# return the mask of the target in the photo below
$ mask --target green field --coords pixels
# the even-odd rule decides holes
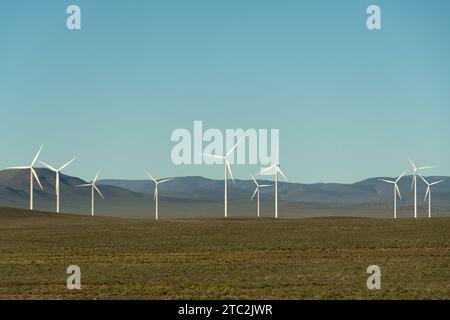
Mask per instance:
[[[275,220],[185,220],[159,221],[47,214],[0,208],[0,299],[236,299],[450,299],[450,219],[401,219],[397,221],[383,219],[331,218]],[[82,290],[70,291],[66,289],[66,267],[72,264],[81,266]],[[372,264],[380,265],[382,273],[382,289],[373,291],[366,288],[366,268]]]

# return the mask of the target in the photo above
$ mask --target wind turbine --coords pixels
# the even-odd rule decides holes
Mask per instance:
[[[55,188],[56,198],[56,212],[59,213],[60,211],[60,174],[64,168],[65,168],[72,163],[76,159],[73,159],[66,163],[58,169],[57,169],[42,161],[38,161],[52,171],[55,172],[56,176]]]
[[[91,205],[92,205],[91,210],[91,215],[93,218],[94,214],[94,203],[95,195],[94,190],[98,192],[100,196],[104,199],[103,195],[102,194],[95,184],[97,180],[100,173],[100,171],[98,171],[92,183],[77,185],[77,187],[91,187],[91,192],[92,196]]]
[[[427,166],[421,167],[417,167],[411,159],[409,159],[410,162],[412,166],[413,172],[413,179],[411,187],[411,191],[414,187],[414,218],[417,218],[417,175],[419,170],[427,169],[431,169],[433,167]]]
[[[401,201],[402,199],[399,187],[398,188],[398,183],[402,177],[406,174],[407,170],[405,170],[397,179],[393,181],[389,180],[379,179],[377,180],[384,182],[395,185],[394,186],[394,219],[397,219],[397,194]]]
[[[150,178],[155,184],[154,198],[155,204],[155,219],[157,220],[159,219],[158,212],[158,199],[159,195],[158,192],[158,188],[159,184],[161,184],[172,180],[175,178],[171,178],[158,181],[155,179],[153,177],[150,173],[146,172],[147,174]]]
[[[7,169],[18,170],[30,170],[30,210],[34,210],[33,195],[33,177],[37,182],[41,189],[43,189],[38,177],[34,168],[34,166],[42,150],[43,146],[41,146],[30,165],[29,166],[25,166],[11,167]]]
[[[229,157],[240,143],[242,141],[242,137],[228,152],[225,156],[221,156],[209,154],[203,154],[203,153],[200,155],[224,160],[224,170],[225,174],[224,183],[224,215],[226,219],[228,216],[227,210],[228,196],[227,185],[228,177],[228,173],[229,173],[234,184],[235,182],[232,173],[229,161],[228,160]]]
[[[275,219],[278,219],[278,174],[281,174],[283,178],[287,181],[289,181],[281,170],[279,164],[275,163],[269,167],[262,170],[257,174],[259,174],[273,170],[276,172],[274,172],[275,176]],[[278,155],[277,158],[278,160]]]
[[[425,196],[424,200],[425,202],[428,195],[429,203],[429,216],[427,217],[431,218],[431,193],[432,189],[431,187],[433,186],[441,183],[445,181],[443,180],[441,180],[433,183],[429,183],[423,176],[419,174],[419,175],[422,179],[427,185],[428,187]]]
[[[254,198],[256,194],[257,196],[257,216],[259,219],[260,215],[260,189],[265,187],[269,187],[272,185],[259,185],[255,179],[252,175],[250,175],[256,186],[256,188],[254,193],[251,199],[251,202]]]

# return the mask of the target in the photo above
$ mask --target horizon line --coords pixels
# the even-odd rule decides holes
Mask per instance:
[[[326,184],[350,185],[359,183],[368,180],[383,178],[389,178],[394,179],[399,177],[383,176],[375,176],[371,177],[368,177],[357,181],[345,183],[346,182],[310,182],[312,183],[293,181],[279,181],[279,183],[288,184],[301,184],[305,185]],[[170,178],[201,178],[209,180],[220,181],[224,181],[224,179],[216,178],[211,178],[206,176],[198,175],[183,175],[181,176],[168,176],[157,179],[158,181],[163,179]],[[102,178],[98,179],[99,182],[107,180],[132,181],[147,181],[146,177],[140,178]],[[80,179],[87,182],[92,180],[82,178],[78,176],[62,173],[61,172],[61,176],[66,176]],[[255,176],[255,179],[261,181],[273,181],[272,176],[268,176],[267,178]],[[444,175],[421,175],[429,178],[431,177],[448,178],[450,179],[450,176]],[[10,171],[23,171],[20,169],[10,169],[6,168],[4,169],[0,169],[0,173]],[[251,178],[246,179],[244,178],[235,178],[234,181],[248,181],[252,182]],[[44,170],[53,173],[50,169],[43,167],[33,167],[38,170]],[[413,177],[413,173],[406,175],[402,178]]]

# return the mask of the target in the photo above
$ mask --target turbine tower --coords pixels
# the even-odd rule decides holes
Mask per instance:
[[[225,156],[221,156],[209,154],[201,154],[202,156],[206,156],[218,159],[222,159],[224,162],[224,215],[226,219],[228,216],[227,208],[228,206],[228,193],[227,189],[228,173],[229,173],[234,184],[235,182],[232,173],[229,161],[228,160],[229,157],[240,143],[242,141],[242,137],[228,152]]]
[[[60,213],[60,174],[62,171],[64,169],[72,163],[76,159],[73,159],[66,163],[58,169],[57,169],[42,161],[38,161],[52,171],[55,172],[56,176],[55,188],[56,200],[56,213]]]
[[[274,171],[275,179],[275,219],[278,219],[278,175],[281,174],[283,178],[287,181],[289,181],[281,170],[279,164],[275,163],[269,167],[262,170],[257,174],[261,174],[269,171]],[[278,155],[277,158],[278,160]]]
[[[397,179],[393,181],[389,180],[379,179],[377,180],[384,182],[395,185],[394,186],[394,219],[397,219],[397,194],[401,201],[402,199],[399,187],[398,188],[398,183],[402,177],[406,174],[407,170],[405,170]]]
[[[33,179],[37,179],[36,180],[40,188],[43,189],[38,177],[34,168],[34,166],[42,150],[43,146],[41,146],[30,165],[29,166],[25,166],[11,167],[7,169],[18,170],[30,170],[30,210],[34,210],[33,193],[34,188],[33,187]]]
[[[433,183],[429,183],[424,177],[419,174],[419,175],[423,181],[427,184],[428,187],[425,196],[424,200],[425,202],[428,196],[429,204],[428,202],[429,208],[429,213],[428,217],[431,218],[431,192],[432,186],[439,184],[445,181],[443,180],[441,180]]]
[[[158,189],[159,184],[162,184],[169,181],[173,180],[175,178],[171,178],[158,181],[155,179],[153,177],[150,173],[146,172],[149,177],[155,184],[154,198],[155,204],[155,219],[157,220],[159,219],[158,210],[158,200],[159,196]]]
[[[98,192],[100,196],[104,199],[103,195],[102,194],[95,184],[97,180],[100,173],[100,171],[98,171],[92,183],[77,185],[77,187],[91,187],[91,198],[92,196],[91,203],[91,216],[93,217],[95,212],[94,207],[95,194],[94,190]]]
[[[414,187],[414,218],[417,218],[417,175],[420,170],[426,169],[430,169],[433,167],[427,166],[421,167],[417,167],[411,159],[409,159],[410,162],[412,166],[413,174],[413,179],[411,187],[411,191]]]
[[[259,219],[260,215],[260,189],[263,188],[272,186],[270,185],[259,185],[255,179],[252,175],[250,175],[256,186],[255,192],[254,193],[251,199],[251,202],[254,198],[256,194],[257,196],[257,216]]]

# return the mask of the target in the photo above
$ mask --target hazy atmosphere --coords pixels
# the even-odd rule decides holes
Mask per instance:
[[[40,159],[58,165],[76,156],[77,160],[68,170],[68,174],[90,180],[101,167],[103,178],[145,179],[144,169],[151,170],[156,177],[200,175],[211,178],[223,178],[220,166],[190,165],[174,166],[169,155],[175,143],[170,141],[171,132],[180,127],[193,131],[193,120],[202,120],[205,128],[280,129],[281,165],[291,181],[307,183],[318,182],[354,182],[376,176],[396,176],[408,167],[408,155],[420,165],[436,165],[427,175],[450,175],[450,151],[448,147],[450,108],[450,43],[444,40],[450,38],[449,1],[434,1],[432,6],[426,1],[377,1],[383,9],[383,27],[379,32],[369,32],[365,25],[367,2],[285,1],[281,4],[273,1],[198,1],[120,2],[79,0],[83,16],[82,29],[73,33],[64,27],[69,0],[53,3],[16,1],[3,4],[0,14],[0,36],[3,42],[0,57],[0,108],[2,112],[0,167],[28,164],[41,144],[46,144]],[[246,178],[261,166],[233,166],[235,177]]]
[[[163,314],[165,319],[286,319],[310,307],[315,315],[332,310],[335,317],[343,303],[321,307],[311,300],[345,300],[342,316],[387,313],[378,300],[416,300],[402,308],[417,315],[414,306],[423,312],[427,300],[450,300],[450,32],[450,1],[282,0],[127,0],[49,0],[31,1],[19,0],[1,4],[0,18],[0,300],[83,300],[97,300],[89,306],[127,317],[131,309],[120,303],[98,304],[99,300],[145,300],[130,307],[150,315]],[[35,312],[14,302],[10,310]],[[74,309],[91,314],[80,302]],[[363,300],[377,300],[376,305],[365,306]],[[352,306],[347,300],[359,300]]]

